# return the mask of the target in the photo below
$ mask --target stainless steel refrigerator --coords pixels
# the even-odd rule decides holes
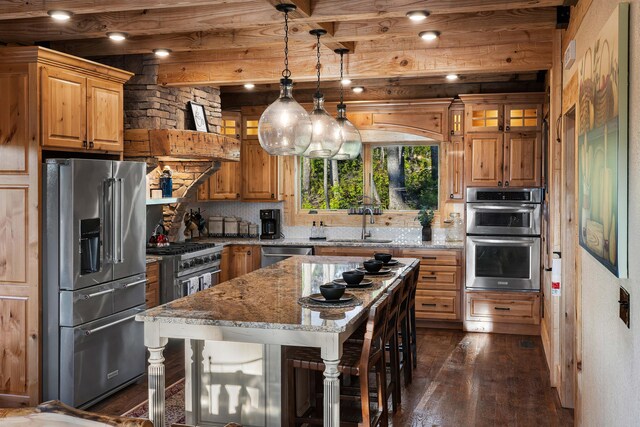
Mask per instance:
[[[84,159],[51,159],[44,164],[43,221],[43,400],[57,399],[76,407],[86,407],[136,380],[145,371],[145,353],[142,324],[134,321],[134,316],[145,308],[145,234],[146,224],[145,163]]]

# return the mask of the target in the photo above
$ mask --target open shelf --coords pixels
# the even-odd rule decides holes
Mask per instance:
[[[179,203],[183,201],[183,198],[177,198],[171,197],[173,198],[162,198],[150,199],[146,199],[146,205],[155,205],[174,204]]]

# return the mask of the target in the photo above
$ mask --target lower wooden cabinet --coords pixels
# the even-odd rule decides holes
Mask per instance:
[[[466,292],[466,320],[483,322],[540,325],[540,293],[479,292]]]
[[[420,287],[417,291],[415,304],[416,308],[416,318],[426,320],[460,320],[460,293],[456,291],[441,291],[421,290]]]
[[[159,262],[155,262],[151,263],[148,263],[146,267],[146,273],[147,281],[145,291],[145,301],[147,309],[158,306],[160,302],[159,269]]]
[[[219,283],[225,282],[232,278],[231,273],[231,263],[230,246],[224,246],[221,253],[221,258],[219,278]]]
[[[257,245],[232,245],[230,248],[230,278],[238,277],[249,273],[260,268],[261,264],[261,246]]]

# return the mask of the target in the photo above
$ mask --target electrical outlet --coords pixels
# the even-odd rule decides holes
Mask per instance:
[[[620,287],[619,306],[620,304],[619,315],[620,317],[629,329],[630,327],[630,296],[628,292],[622,287]]]

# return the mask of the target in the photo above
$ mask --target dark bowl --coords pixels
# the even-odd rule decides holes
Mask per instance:
[[[354,270],[350,270],[352,271],[347,271],[342,273],[342,276],[345,282],[350,285],[356,285],[360,283],[364,278],[365,274],[366,273]]]
[[[373,260],[368,260],[363,262],[364,268],[369,272],[374,273],[380,271],[383,265],[383,262],[381,261],[376,260],[372,259]]]
[[[320,291],[323,296],[328,300],[338,300],[342,297],[345,292],[346,287],[347,286],[333,283],[327,283],[329,284],[324,284],[320,286]]]
[[[383,263],[387,263],[392,259],[392,255],[388,253],[375,253],[374,256],[375,260],[382,261]]]

